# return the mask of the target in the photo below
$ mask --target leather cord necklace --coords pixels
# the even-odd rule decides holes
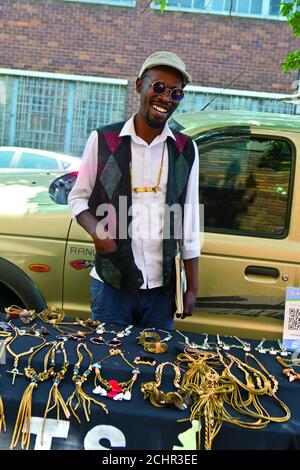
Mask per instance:
[[[35,351],[40,348],[41,344],[34,346],[30,347],[29,349],[18,354],[13,351],[11,347],[17,338],[21,336],[27,336],[35,338],[41,341],[42,341],[42,346],[46,341],[43,337],[30,334],[26,333],[20,334],[19,328],[15,328],[15,335],[6,345],[6,349],[9,353],[10,355],[14,357],[14,365],[12,370],[7,370],[7,372],[12,374],[13,376],[12,383],[14,386],[15,380],[17,375],[24,375],[23,373],[19,372],[18,367],[18,365],[20,358],[24,357],[31,354]]]

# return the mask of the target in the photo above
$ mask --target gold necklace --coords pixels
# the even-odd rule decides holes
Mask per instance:
[[[39,318],[44,322],[50,324],[53,328],[62,333],[68,336],[78,337],[85,338],[86,335],[93,334],[94,330],[93,326],[97,326],[99,323],[99,321],[87,320],[83,320],[76,317],[76,321],[70,322],[64,322],[65,312],[55,307],[51,307],[51,309],[46,309],[38,314]],[[70,327],[74,325],[75,326],[80,326],[87,329],[89,331],[76,330]]]
[[[95,388],[92,393],[99,394],[105,396],[114,400],[130,400],[132,396],[132,388],[140,372],[139,369],[129,362],[126,358],[123,352],[119,349],[110,349],[109,354],[99,361],[93,364],[95,375],[94,384]],[[121,382],[112,379],[108,380],[104,379],[101,374],[100,370],[102,367],[102,365],[107,359],[117,355],[119,355],[124,362],[132,369],[130,380]],[[99,382],[99,385],[96,383]]]
[[[89,376],[93,369],[93,355],[91,351],[87,348],[86,344],[80,343],[77,347],[77,351],[78,361],[74,366],[72,380],[75,385],[75,391],[69,397],[67,401],[67,405],[79,423],[81,423],[80,419],[76,413],[77,408],[82,405],[85,415],[87,421],[90,421],[91,407],[91,402],[101,407],[107,414],[108,411],[105,405],[87,394],[83,389],[83,385],[87,380]],[[88,367],[85,372],[80,375],[79,373],[81,365],[83,361],[83,355],[80,351],[81,348],[84,348],[89,358],[89,363]],[[75,406],[73,406],[73,400],[76,396],[77,402]]]
[[[14,365],[12,370],[6,372],[13,374],[12,384],[14,385],[16,376],[19,375],[25,375],[18,371],[18,363],[20,358],[33,353],[39,348],[40,348],[41,344],[31,347],[30,349],[19,354],[16,354],[13,350],[12,352],[11,346],[17,338],[19,336],[28,336],[33,337],[42,341],[42,345],[46,344],[46,340],[42,337],[25,333],[26,334],[20,335],[18,328],[15,329],[16,333],[15,335],[12,339],[6,346],[7,351],[14,357]]]
[[[165,145],[166,141],[164,141],[161,159],[159,171],[158,178],[156,186],[140,186],[134,187],[133,184],[132,163],[130,163],[130,172],[131,190],[133,193],[146,192],[154,192],[161,191],[160,182],[162,173],[164,156]]]

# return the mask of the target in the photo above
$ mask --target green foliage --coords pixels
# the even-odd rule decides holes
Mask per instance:
[[[282,64],[282,69],[284,72],[293,71],[300,69],[300,51],[295,51],[286,55],[286,56],[283,63]]]
[[[291,163],[291,157],[289,145],[285,142],[281,141],[271,141],[268,147],[262,153],[257,163],[258,168],[265,168],[272,169],[276,171],[283,171],[289,168]]]
[[[155,5],[159,5],[161,13],[162,12],[163,12],[168,5],[169,7],[169,5],[168,1],[164,0],[153,0],[153,2]]]
[[[300,0],[292,0],[294,1],[280,3],[281,8],[280,12],[281,16],[286,17],[287,21],[293,32],[295,36],[300,36]],[[293,51],[286,56],[282,65],[282,69],[284,72],[293,71],[300,69],[300,51]]]

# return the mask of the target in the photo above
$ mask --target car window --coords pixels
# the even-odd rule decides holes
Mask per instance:
[[[17,165],[18,168],[31,169],[41,169],[54,170],[59,168],[58,165],[56,158],[46,156],[32,153],[24,152],[22,152],[19,161]]]
[[[0,152],[0,168],[9,168],[11,164],[11,161],[14,155],[14,151],[10,151],[2,150]]]
[[[287,235],[289,217],[288,208],[289,195],[291,191],[291,178],[293,155],[293,148],[287,141],[260,137],[255,138],[251,137],[241,140],[237,137],[233,137],[221,142],[214,142],[210,145],[204,145],[198,144],[200,157],[200,168],[199,181],[200,203],[204,205],[204,222],[207,231],[230,233],[240,235],[248,235],[281,238]]]

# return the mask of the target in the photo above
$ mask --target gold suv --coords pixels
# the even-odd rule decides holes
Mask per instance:
[[[204,208],[204,230],[202,252],[199,262],[199,295],[196,310],[191,318],[177,321],[180,330],[237,335],[256,338],[264,337],[276,338],[281,334],[282,328],[286,286],[300,287],[300,187],[296,184],[300,177],[300,118],[295,116],[260,113],[222,111],[211,113],[187,113],[173,117],[172,126],[189,135],[198,143],[200,157],[200,202]],[[93,264],[94,248],[89,236],[71,219],[66,199],[77,175],[73,173],[29,172],[2,170],[0,176],[0,307],[15,303],[40,310],[47,304],[61,307],[71,316],[90,316],[89,298],[90,271]]]

